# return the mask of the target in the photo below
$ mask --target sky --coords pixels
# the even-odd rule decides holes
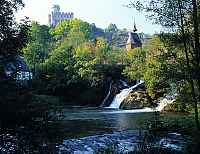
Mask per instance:
[[[132,8],[128,8],[124,6],[130,2],[130,0],[23,0],[25,4],[25,8],[24,8],[17,13],[17,19],[18,21],[25,16],[29,17],[31,21],[32,20],[37,21],[41,24],[48,24],[48,14],[50,14],[53,4],[59,4],[62,12],[74,12],[74,17],[90,23],[95,23],[96,27],[105,28],[111,23],[116,24],[118,28],[122,29],[124,28],[129,29],[133,29],[134,19],[137,25],[138,32],[142,32],[150,34],[156,33],[160,32],[161,28],[160,26],[152,24],[152,21],[147,20],[144,15],[144,13],[139,12]]]

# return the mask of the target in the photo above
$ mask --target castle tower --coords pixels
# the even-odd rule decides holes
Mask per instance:
[[[131,51],[129,50],[136,48],[143,46],[142,45],[139,35],[135,32],[137,32],[137,30],[135,22],[134,23],[134,27],[133,31],[131,31],[129,32],[129,36],[127,42],[126,43],[126,47],[127,51]]]
[[[74,13],[72,12],[61,12],[60,10],[60,6],[58,5],[54,5],[52,9],[52,10],[51,14],[48,15],[48,19],[49,23],[50,26],[55,27],[60,21],[67,20],[72,20],[74,17]]]

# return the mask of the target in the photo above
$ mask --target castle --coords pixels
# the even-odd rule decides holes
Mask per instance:
[[[60,21],[67,20],[72,20],[74,17],[74,13],[72,12],[61,12],[60,10],[60,6],[58,5],[54,5],[52,9],[53,9],[51,13],[51,14],[48,15],[48,21],[50,26],[55,27]]]

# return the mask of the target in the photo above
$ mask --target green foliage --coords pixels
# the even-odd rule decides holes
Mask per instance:
[[[135,0],[127,6],[129,7],[133,7],[140,11],[144,11],[147,18],[151,20],[156,24],[158,24],[169,29],[173,29],[173,30],[177,29],[180,25],[180,19],[179,6],[179,2],[183,3],[182,4],[182,8],[183,14],[187,14],[191,9],[192,3],[191,5],[191,0],[180,0],[182,1],[176,0],[166,0],[168,1],[152,0],[147,1],[139,0]]]
[[[43,91],[46,91],[54,93],[58,89],[66,89],[72,85],[80,82],[84,82],[88,83],[90,87],[97,85],[109,74],[107,71],[111,72],[112,68],[114,65],[123,64],[125,61],[125,50],[116,48],[112,49],[112,48],[103,37],[98,37],[94,40],[91,40],[92,36],[91,31],[91,25],[79,19],[75,19],[70,21],[66,20],[61,22],[54,28],[50,28],[46,26],[40,25],[34,21],[32,24],[30,30],[31,35],[29,44],[24,49],[24,55],[26,60],[29,65],[35,72],[35,76],[34,85]],[[108,70],[107,67],[100,67],[100,65],[107,65],[111,70]]]
[[[96,52],[95,55],[97,59],[99,64],[108,64],[112,65],[119,64],[123,64],[125,60],[125,57],[126,53],[125,49],[117,48],[113,48],[107,43],[105,39],[101,38],[96,38],[95,44],[96,48],[96,50],[95,48]]]
[[[195,114],[196,124],[197,128],[200,129],[199,126],[198,114],[197,110],[198,106],[198,101],[196,97],[198,95],[200,95],[200,86],[199,73],[197,73],[200,67],[199,62],[199,52],[200,48],[199,37],[199,25],[198,14],[199,16],[198,9],[198,4],[197,0],[175,0],[163,1],[155,0],[145,1],[136,0],[127,6],[136,8],[137,10],[146,12],[149,19],[173,32],[166,35],[164,35],[164,40],[161,41],[165,43],[165,49],[161,55],[157,58],[162,62],[160,68],[162,76],[166,76],[163,79],[173,82],[176,82],[176,86],[181,88],[182,85],[190,85],[191,97],[193,98]],[[196,86],[198,90],[198,94],[195,90]],[[161,36],[162,40],[163,38],[162,34]]]
[[[96,72],[94,67],[97,63],[97,60],[95,56],[95,47],[93,43],[85,43],[83,44],[78,46],[75,50],[75,56],[76,62],[75,67],[78,71],[78,75],[79,74],[81,78],[87,79],[92,81],[93,79],[94,81],[96,77],[97,79]]]
[[[191,96],[192,95],[191,93],[191,89],[189,85],[190,84],[182,83],[184,85],[179,86],[179,95],[176,99],[176,101],[172,104],[167,105],[164,109],[164,111],[169,112],[177,112],[186,113],[184,112],[189,113],[193,113],[193,100]]]
[[[15,22],[14,13],[15,12],[22,7],[23,7],[23,4],[21,0],[1,0],[0,3],[0,47],[0,55],[6,56],[11,55],[15,55],[21,52],[19,51],[26,45],[27,41],[27,37],[28,23],[27,19],[22,20],[20,24],[18,24]]]
[[[163,110],[163,111],[170,112],[180,112],[178,113],[182,112],[180,113],[187,112],[188,112],[192,110],[192,107],[188,105],[190,105],[191,104],[187,104],[187,105],[182,102],[179,102],[178,100],[172,104],[167,105]]]
[[[127,53],[127,61],[128,65],[125,69],[123,73],[133,79],[140,79],[144,80],[148,92],[151,96],[155,96],[156,92],[163,91],[169,90],[170,85],[175,84],[177,89],[179,88],[181,89],[184,84],[188,85],[189,74],[187,70],[186,63],[186,59],[182,53],[183,47],[182,43],[178,41],[178,34],[164,34],[156,35],[150,40],[147,43],[142,49],[135,49]],[[191,98],[191,92],[189,96]],[[181,95],[181,91],[180,92]]]
[[[117,48],[115,49],[115,48],[113,49],[109,52],[107,54],[107,60],[109,64],[113,65],[117,64],[121,65],[125,65],[126,55],[126,50],[124,49]]]
[[[30,39],[28,45],[23,50],[25,59],[30,68],[32,68],[33,69],[37,63],[38,64],[43,63],[44,61],[47,57],[50,51],[51,47],[51,41],[52,37],[49,32],[50,28],[49,27],[44,25],[40,25],[36,22],[34,22],[31,24],[30,33]]]
[[[145,58],[145,53],[146,55],[145,51],[142,50],[138,48],[130,50],[127,54],[126,61],[126,62],[128,65],[124,71],[124,74],[128,75],[132,79],[140,79],[142,77],[142,73],[143,69],[142,70],[144,64],[143,62]]]
[[[55,29],[52,30],[52,34],[56,36],[57,38],[64,37],[71,35],[73,35],[75,33],[83,33],[85,39],[89,39],[91,36],[91,25],[90,27],[89,23],[83,21],[78,19],[75,19],[71,20],[65,20],[59,23],[55,28]]]
[[[124,74],[129,76],[130,78],[135,79],[140,79],[144,80],[148,91],[150,95],[152,95],[158,90],[157,87],[160,82],[164,82],[163,77],[164,79],[164,75],[162,74],[161,73],[162,65],[164,61],[160,61],[159,57],[165,48],[164,47],[158,36],[154,36],[143,49],[137,48],[139,49],[134,49],[128,52],[127,57],[127,62],[130,64],[125,68],[124,73]]]

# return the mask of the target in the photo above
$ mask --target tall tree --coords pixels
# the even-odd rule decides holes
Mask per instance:
[[[179,38],[179,32],[181,35],[181,41],[183,44],[183,50],[185,54],[186,60],[187,69],[189,73],[188,80],[191,86],[195,112],[195,118],[197,127],[199,130],[198,109],[197,98],[195,92],[195,88],[193,74],[192,70],[194,66],[192,65],[196,63],[199,65],[199,36],[198,23],[197,8],[197,4],[196,0],[170,0],[166,1],[152,0],[148,0],[147,3],[139,1],[135,1],[130,4],[129,6],[134,7],[141,11],[142,10],[146,11],[148,14],[147,13],[148,18],[153,19],[156,24],[159,24],[175,32]],[[193,11],[192,22],[193,20],[194,38],[195,45],[193,53],[189,56],[188,47],[189,49],[188,44],[189,41],[186,35],[186,29],[187,27],[186,22],[188,18]],[[195,54],[197,58],[193,59],[193,58],[193,54]],[[198,78],[197,81],[200,86],[200,81]]]
[[[37,64],[44,62],[50,52],[52,48],[51,44],[52,42],[52,36],[50,33],[50,27],[49,27],[45,25],[40,25],[36,22],[32,22],[30,29],[30,33],[29,42],[25,48],[23,50],[24,56],[27,63],[32,70],[35,66]]]
[[[25,20],[20,24],[19,25],[15,22],[14,13],[19,9],[25,5],[22,2],[22,0],[1,0],[0,3],[0,55],[6,56],[10,55],[14,55],[18,53],[24,47],[27,42],[27,37],[26,33],[28,29],[27,24],[27,20]]]
[[[59,23],[55,28],[55,29],[52,30],[52,32],[57,38],[61,38],[65,37],[69,35],[73,35],[75,33],[82,33],[84,34],[84,38],[86,39],[90,39],[91,37],[91,31],[92,29],[90,24],[79,19],[74,19],[72,20],[65,20]]]
[[[19,24],[15,23],[14,13],[22,7],[24,6],[24,5],[21,0],[0,0],[0,88],[0,127],[2,128],[4,124],[8,124],[9,122],[7,121],[12,120],[12,123],[17,122],[21,122],[25,119],[27,119],[27,116],[22,116],[27,110],[26,106],[29,100],[27,99],[25,104],[23,101],[20,101],[21,97],[18,97],[20,93],[15,81],[10,80],[6,80],[5,75],[4,68],[7,61],[11,59],[15,60],[16,55],[22,54],[21,53],[21,51],[28,41],[28,32],[29,28],[27,19],[25,19]]]
[[[178,5],[180,16],[180,26],[182,34],[182,41],[184,45],[184,49],[187,63],[187,67],[190,74],[190,76],[192,75],[191,71],[192,71],[191,69],[189,57],[188,52],[187,44],[187,40],[185,32],[184,21],[184,14],[182,12],[182,2],[179,0],[178,1]],[[192,90],[192,96],[194,101],[195,115],[195,119],[197,128],[200,129],[198,117],[198,101],[196,97],[195,92],[194,82],[192,78],[190,77],[189,82],[191,86]],[[197,60],[197,63],[199,63],[198,61],[200,60]],[[194,11],[194,8],[193,9]]]

